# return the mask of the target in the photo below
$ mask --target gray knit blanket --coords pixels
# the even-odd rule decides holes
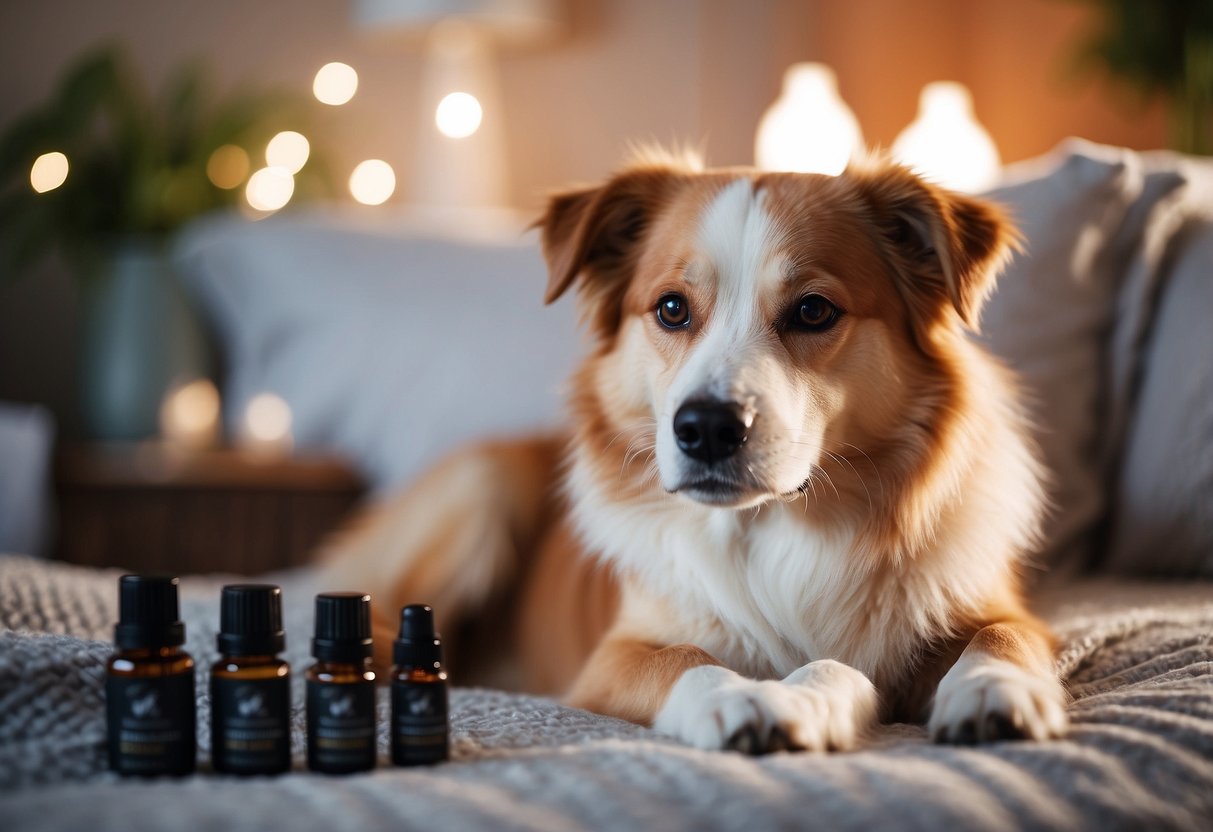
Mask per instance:
[[[197,830],[474,829],[912,829],[1213,829],[1213,584],[1170,585],[1092,582],[1071,585],[1044,600],[1046,613],[1064,641],[1058,664],[1074,696],[1070,737],[1050,743],[1007,742],[968,748],[931,745],[920,726],[886,725],[860,750],[845,754],[781,753],[759,758],[691,749],[645,728],[561,706],[550,699],[456,686],[452,694],[452,762],[427,769],[395,769],[386,765],[387,736],[379,736],[384,765],[370,773],[336,778],[312,774],[303,767],[302,687],[294,689],[295,769],[283,777],[242,779],[211,774],[204,763],[194,777],[178,780],[123,780],[105,770],[103,678],[116,612],[116,572],[84,569],[15,556],[0,556],[0,828],[15,830]],[[203,672],[214,659],[220,576],[182,580],[182,603],[189,648]],[[286,602],[289,659],[298,670],[306,665],[313,587],[307,571],[279,576]],[[199,673],[199,748],[209,748],[209,709]],[[381,726],[386,726],[386,700],[380,700]]]

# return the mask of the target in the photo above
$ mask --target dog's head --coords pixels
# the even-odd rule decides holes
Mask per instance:
[[[702,504],[739,508],[796,495],[810,486],[826,461],[885,453],[918,441],[949,404],[949,358],[965,326],[974,327],[998,267],[1014,242],[1014,230],[991,205],[929,185],[901,167],[879,162],[851,168],[838,177],[731,170],[702,172],[670,164],[647,164],[623,171],[602,186],[557,195],[540,222],[550,277],[545,300],[552,302],[576,282],[581,310],[596,338],[598,348],[579,378],[574,400],[583,441],[598,441],[601,453],[614,446],[624,468],[646,452],[663,488]]]

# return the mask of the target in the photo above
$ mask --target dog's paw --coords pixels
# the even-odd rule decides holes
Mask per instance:
[[[928,727],[929,736],[936,742],[962,744],[1009,739],[1030,739],[1041,740],[1062,736],[1068,727],[1065,693],[1058,679],[1033,674],[1012,663],[991,658],[970,661],[962,660],[940,682]]]
[[[853,748],[863,731],[876,719],[877,695],[870,681],[858,671],[834,661],[812,662],[783,680],[752,681],[722,667],[707,666],[690,669],[677,681],[654,723],[654,728],[703,749],[728,749],[754,754],[786,750],[847,750]]]

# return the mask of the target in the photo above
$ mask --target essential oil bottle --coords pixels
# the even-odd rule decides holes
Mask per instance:
[[[317,662],[306,671],[307,693],[308,768],[326,773],[347,773],[367,770],[375,767],[377,753],[375,673],[370,667],[372,649],[370,595],[356,593],[327,593],[316,596],[314,636],[311,651]]]
[[[290,730],[290,665],[277,655],[285,649],[280,587],[271,585],[226,585],[221,592],[220,625],[217,644],[221,657],[212,667],[210,680],[212,724],[211,739],[212,766],[217,772],[250,775],[271,775],[288,771],[291,765]]]
[[[434,627],[433,610],[427,605],[415,604],[402,608],[399,636],[394,642],[391,693],[391,755],[393,764],[402,766],[425,765],[448,760],[449,732],[447,674],[442,665],[442,645]]]
[[[166,576],[124,575],[119,579],[119,621],[115,628],[115,652],[107,663],[106,691],[109,767],[122,775],[189,775],[196,767],[195,661],[181,647],[185,641],[185,626],[179,619],[178,578]]]

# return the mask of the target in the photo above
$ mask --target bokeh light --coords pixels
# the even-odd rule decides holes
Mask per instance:
[[[331,62],[322,66],[315,76],[313,86],[313,93],[320,102],[334,106],[343,105],[352,99],[357,89],[358,79],[356,71],[349,65],[339,62]]]
[[[892,146],[893,157],[922,176],[947,188],[974,193],[990,188],[997,180],[1001,164],[998,150],[988,132],[976,121],[971,93],[961,83],[943,81],[926,84],[921,93],[919,112],[915,120],[897,136]]]
[[[69,169],[68,158],[61,152],[55,151],[42,154],[33,162],[30,172],[30,182],[34,190],[39,193],[44,193],[59,187],[66,181]]]
[[[439,103],[435,112],[435,122],[440,132],[451,138],[462,138],[470,136],[477,131],[482,121],[483,111],[480,102],[471,94],[464,92],[454,92],[445,96]]]
[[[255,396],[247,403],[243,423],[244,438],[254,444],[273,445],[290,442],[291,437],[292,415],[289,405],[277,394],[265,392]]]
[[[250,164],[247,152],[239,146],[228,144],[216,149],[208,159],[206,170],[208,178],[216,187],[227,190],[237,188],[243,183],[249,172]]]
[[[213,443],[217,438],[220,419],[220,396],[213,382],[207,379],[198,379],[173,389],[163,400],[160,412],[161,432],[165,439],[175,444],[187,447],[205,447]]]
[[[267,165],[271,167],[281,167],[293,174],[299,172],[307,162],[310,152],[310,146],[306,137],[296,131],[284,131],[275,135],[268,144],[265,153]]]
[[[246,190],[246,198],[250,206],[259,211],[275,211],[285,206],[290,200],[294,191],[294,178],[288,170],[278,167],[267,167],[258,170],[250,177]]]
[[[386,201],[395,190],[396,178],[392,167],[384,160],[372,159],[361,162],[354,170],[349,181],[350,191],[356,201],[367,205],[379,205]]]
[[[786,70],[780,96],[766,111],[760,121],[756,136],[755,159],[757,167],[764,170],[827,174],[833,176],[842,173],[849,161],[863,146],[861,131],[855,115],[840,96],[834,71],[824,64],[805,62],[794,64]]]

